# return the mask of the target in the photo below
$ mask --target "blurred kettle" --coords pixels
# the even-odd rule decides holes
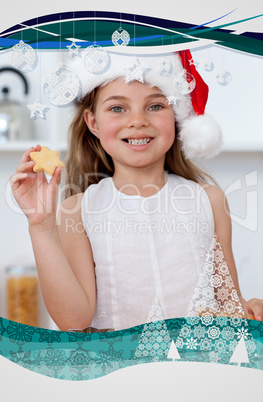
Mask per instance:
[[[21,102],[9,99],[10,89],[7,84],[0,89],[3,95],[3,99],[0,102],[0,143],[11,141],[22,140],[28,140],[32,139],[33,135],[33,126],[29,111],[25,104]],[[22,79],[24,86],[24,94],[27,95],[29,87],[26,79],[24,75],[19,71],[11,67],[4,67],[0,69],[0,73],[11,72],[16,74]]]

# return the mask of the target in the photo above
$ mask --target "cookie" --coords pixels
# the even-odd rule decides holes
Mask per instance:
[[[36,172],[44,171],[46,173],[51,177],[54,173],[56,167],[63,167],[65,166],[63,162],[59,159],[60,152],[58,151],[53,151],[48,148],[49,147],[43,146],[39,152],[31,152],[30,155],[31,159],[36,163],[33,168],[33,171]]]

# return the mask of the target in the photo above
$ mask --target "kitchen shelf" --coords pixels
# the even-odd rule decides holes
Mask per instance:
[[[263,152],[263,142],[243,142],[245,143],[228,142],[223,145],[222,151],[229,152]]]
[[[11,141],[3,143],[0,143],[0,152],[21,152],[25,151],[31,147],[37,145],[37,144],[44,145],[51,149],[52,150],[57,150],[62,152],[67,150],[67,143],[64,141],[60,141],[40,140],[30,140],[26,141]]]
[[[3,143],[0,143],[0,152],[22,152],[37,144],[44,145],[53,150],[58,150],[62,152],[67,150],[67,145],[66,141],[55,141],[45,140],[37,139],[39,140],[17,141],[11,141]],[[263,152],[263,142],[243,142],[245,143],[228,142],[223,145],[222,152]]]

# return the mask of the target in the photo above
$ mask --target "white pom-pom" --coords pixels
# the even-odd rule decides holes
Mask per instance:
[[[189,159],[204,158],[206,159],[215,157],[220,151],[222,147],[223,142],[221,129],[214,119],[210,115],[206,114],[192,117],[186,120],[182,123],[180,132],[179,133],[180,139],[182,143],[182,149],[186,158]]]

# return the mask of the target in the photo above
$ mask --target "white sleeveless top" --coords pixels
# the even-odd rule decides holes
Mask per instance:
[[[214,236],[214,222],[212,208],[208,197],[201,185],[170,173],[166,183],[159,192],[149,197],[126,195],[115,188],[112,177],[103,179],[97,184],[89,186],[82,199],[82,219],[92,247],[95,266],[97,293],[96,311],[91,326],[100,329],[119,330],[148,322],[157,299],[164,319],[186,316],[189,305],[203,265],[205,253],[209,248]]]

